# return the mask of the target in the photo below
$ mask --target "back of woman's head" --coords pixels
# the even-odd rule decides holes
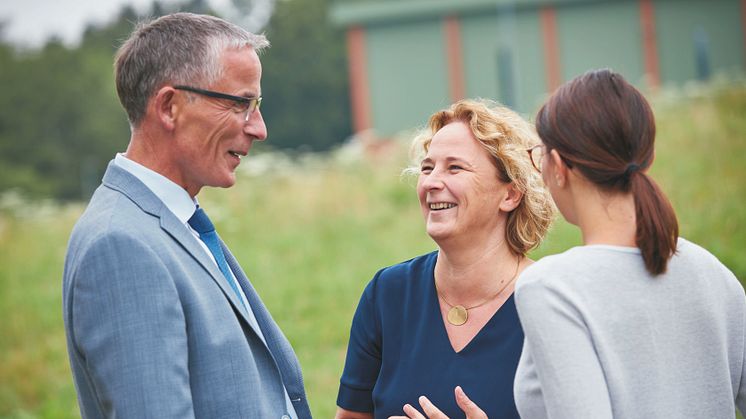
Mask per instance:
[[[591,71],[562,85],[539,110],[536,120],[537,132],[548,151],[556,150],[570,169],[575,169],[587,179],[604,191],[630,193],[634,196],[636,216],[636,244],[640,248],[647,270],[654,275],[665,272],[668,261],[675,251],[678,234],[678,225],[674,211],[670,203],[654,181],[646,173],[654,159],[655,122],[651,108],[643,95],[620,75],[607,69]]]

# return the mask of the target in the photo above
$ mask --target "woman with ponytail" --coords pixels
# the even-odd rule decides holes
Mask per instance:
[[[515,301],[526,338],[516,377],[515,398],[520,416],[526,418],[734,418],[736,407],[743,413],[746,406],[745,358],[746,300],[743,288],[733,274],[708,251],[680,237],[677,220],[671,204],[647,172],[654,160],[655,121],[650,107],[643,95],[618,74],[605,69],[587,73],[561,86],[537,113],[536,126],[542,143],[529,150],[535,169],[539,170],[559,210],[567,220],[581,229],[584,245],[543,259],[524,270],[517,283]]]

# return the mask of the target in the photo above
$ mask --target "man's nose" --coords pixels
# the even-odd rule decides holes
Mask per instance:
[[[256,139],[261,141],[267,139],[267,129],[262,115],[260,109],[257,109],[253,112],[252,112],[248,120],[244,125],[244,133]]]

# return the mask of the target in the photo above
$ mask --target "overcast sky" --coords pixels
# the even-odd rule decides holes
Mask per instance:
[[[4,38],[19,44],[29,46],[38,46],[43,44],[46,39],[52,35],[59,36],[66,44],[73,44],[79,41],[82,31],[88,23],[105,23],[112,19],[124,4],[131,4],[139,11],[147,11],[154,0],[0,0],[0,21],[5,21]],[[209,3],[216,11],[230,3],[230,0],[210,0]],[[175,0],[161,0],[162,5],[176,2]]]

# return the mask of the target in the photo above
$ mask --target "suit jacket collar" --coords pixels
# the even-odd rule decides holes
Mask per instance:
[[[129,199],[145,212],[159,219],[161,228],[183,247],[190,255],[198,261],[222,290],[224,294],[249,328],[258,335],[259,331],[255,330],[249,321],[246,309],[228,283],[220,270],[204,251],[186,226],[165,206],[161,200],[136,177],[112,162],[109,165],[103,179],[104,186],[117,190]],[[295,409],[300,418],[310,418],[311,415],[304,388],[300,366],[291,346],[274,321],[243,271],[229,250],[220,240],[228,263],[245,294],[266,342],[266,347],[274,359]]]
[[[160,199],[163,203],[182,223],[186,224],[194,212],[197,203],[184,188],[165,176],[128,158],[123,153],[118,153],[114,160],[115,165],[123,169],[137,178]]]
[[[227,298],[246,323],[252,326],[248,319],[247,309],[239,299],[217,266],[209,257],[186,226],[174,215],[152,191],[133,175],[111,161],[104,175],[103,184],[108,187],[118,191],[128,198],[145,212],[159,219],[161,228],[166,232],[186,250],[202,266],[221,289]]]

